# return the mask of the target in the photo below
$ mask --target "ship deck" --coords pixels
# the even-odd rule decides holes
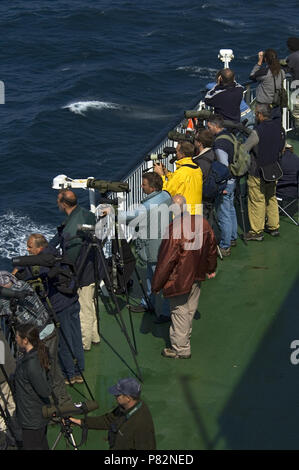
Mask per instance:
[[[158,325],[153,322],[154,316],[148,313],[133,313],[132,317],[138,352],[137,359],[143,378],[143,389],[142,396],[151,409],[156,430],[157,450],[232,449],[298,449],[299,385],[299,366],[291,363],[291,343],[299,337],[298,293],[299,287],[298,251],[299,247],[298,228],[286,217],[281,217],[280,238],[274,238],[266,234],[263,242],[248,242],[247,247],[240,239],[229,257],[218,261],[216,278],[203,283],[197,313],[194,320],[191,340],[192,356],[191,360],[171,360],[161,356],[161,351],[169,342],[168,332],[169,324]],[[132,370],[127,367],[104,340],[85,354],[86,365],[84,375],[100,407],[90,415],[102,414],[114,406],[115,400],[106,390],[120,378],[131,376],[137,372],[130,349],[116,319],[100,302],[100,322],[102,334],[124,359]],[[106,431],[89,430],[87,443],[80,449],[107,450]],[[85,384],[73,386],[70,390],[75,402],[90,398]],[[48,439],[51,446],[60,429],[56,426],[49,426]],[[123,316],[130,333],[129,317],[124,298],[120,298]],[[132,303],[137,304],[141,294],[135,279]],[[66,444],[63,438],[56,449],[66,449]],[[75,440],[80,441],[79,429],[74,429]]]

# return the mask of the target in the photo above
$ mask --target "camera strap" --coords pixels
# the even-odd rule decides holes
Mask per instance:
[[[199,168],[197,164],[196,166],[194,165],[188,164],[184,164],[180,166],[180,168],[184,167],[188,167],[193,169],[197,169]]]

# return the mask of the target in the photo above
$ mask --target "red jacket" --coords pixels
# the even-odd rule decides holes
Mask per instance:
[[[170,297],[185,294],[191,291],[192,286],[195,281],[204,281],[206,278],[206,274],[211,274],[215,271],[217,264],[217,245],[213,231],[206,219],[198,215],[191,215],[186,212],[183,216],[175,218],[169,227],[169,236],[162,241],[159,251],[157,265],[152,282],[152,292],[159,292],[162,288],[164,297]]]

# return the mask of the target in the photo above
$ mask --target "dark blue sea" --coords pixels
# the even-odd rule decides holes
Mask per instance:
[[[72,178],[92,177],[116,180],[123,178],[134,166],[169,129],[170,123],[183,118],[183,111],[199,100],[206,83],[212,81],[221,64],[217,57],[220,48],[233,48],[235,58],[231,65],[241,83],[248,81],[248,76],[258,52],[272,46],[284,58],[287,54],[286,40],[290,36],[299,36],[298,11],[298,0],[262,0],[249,2],[244,0],[199,0],[195,2],[163,0],[131,0],[44,0],[0,0],[0,21],[1,41],[0,58],[1,70],[0,79],[5,85],[5,104],[0,105],[1,124],[0,143],[1,171],[0,242],[1,269],[10,267],[6,259],[19,254],[25,254],[27,235],[32,232],[41,232],[50,238],[63,217],[56,207],[56,192],[51,188],[52,180],[57,174],[64,174]],[[88,199],[86,190],[78,193],[82,205],[87,205]]]

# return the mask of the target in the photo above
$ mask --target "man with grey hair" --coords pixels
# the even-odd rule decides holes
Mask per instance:
[[[271,118],[271,107],[266,104],[257,104],[255,109],[256,121],[256,126],[245,143],[246,150],[251,152],[251,166],[249,170],[248,183],[248,213],[251,230],[245,234],[246,239],[250,241],[263,241],[264,237],[263,232],[269,233],[273,237],[279,236],[279,211],[276,197],[277,173],[277,169],[279,172],[278,160],[284,146],[284,137],[282,129],[280,116]],[[266,175],[270,171],[270,176]],[[265,219],[267,225],[265,228]]]
[[[174,209],[172,206],[175,217],[169,226],[169,237],[163,239],[159,250],[158,261],[152,283],[152,291],[157,294],[162,288],[164,297],[169,298],[171,314],[171,324],[169,332],[171,348],[164,348],[162,352],[163,357],[177,359],[189,359],[191,355],[190,339],[192,330],[192,321],[197,308],[200,294],[200,285],[206,278],[210,279],[215,277],[215,273],[217,262],[217,251],[214,233],[207,220],[200,215],[192,215],[186,211],[186,199],[181,195],[174,195],[173,200]]]

